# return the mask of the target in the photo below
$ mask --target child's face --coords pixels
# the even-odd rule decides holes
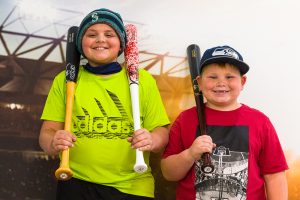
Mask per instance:
[[[120,50],[120,41],[117,34],[116,33],[113,28],[106,24],[94,24],[87,29],[83,37],[82,42],[82,46],[83,52],[88,61],[91,66],[97,66],[109,63],[114,62],[117,60],[118,54]]]
[[[200,89],[203,93],[203,94],[207,101],[207,106],[217,110],[231,110],[235,109],[239,107],[238,97],[246,81],[246,76],[241,76],[239,70],[234,66],[227,64],[209,64],[203,68],[201,76],[198,76],[197,79]]]

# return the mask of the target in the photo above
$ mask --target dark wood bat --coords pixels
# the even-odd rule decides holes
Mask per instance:
[[[193,90],[195,99],[198,116],[200,135],[205,135],[206,133],[206,124],[205,111],[205,107],[203,95],[199,88],[196,78],[200,73],[199,69],[201,56],[200,50],[199,46],[195,44],[192,44],[187,47],[187,55],[189,66],[192,83]],[[201,168],[200,168],[203,173],[211,173],[214,171],[214,167],[211,161],[211,159],[209,153],[204,153],[202,156],[202,163]]]

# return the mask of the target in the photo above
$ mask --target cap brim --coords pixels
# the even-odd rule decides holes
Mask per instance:
[[[246,74],[249,70],[249,67],[245,62],[232,58],[220,56],[221,57],[216,57],[209,59],[205,60],[200,66],[200,72],[204,66],[209,64],[216,63],[228,63],[238,67],[242,75]]]

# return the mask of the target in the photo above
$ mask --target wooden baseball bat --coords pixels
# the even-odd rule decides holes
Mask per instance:
[[[137,31],[136,27],[132,24],[128,24],[126,25],[125,26],[126,34],[127,38],[125,52],[124,50],[125,59],[127,66],[127,70],[129,81],[132,108],[134,124],[134,131],[139,130],[141,127],[140,122],[140,118],[139,95],[139,87],[138,82],[139,78],[138,71],[139,60],[137,42]],[[134,166],[134,171],[138,173],[142,173],[146,171],[148,167],[147,166],[144,160],[143,153],[143,152],[137,149],[136,152],[136,162]]]
[[[201,55],[199,46],[195,44],[192,44],[187,47],[187,54],[189,65],[190,72],[192,83],[193,90],[195,99],[198,116],[200,135],[205,135],[206,133],[206,125],[205,110],[205,106],[202,92],[200,90],[196,79],[197,77],[200,73],[200,63]],[[202,156],[202,163],[201,168],[200,168],[203,173],[211,173],[214,171],[214,167],[211,161],[211,159],[209,153],[204,153]]]
[[[80,60],[80,54],[77,50],[76,45],[76,38],[78,30],[78,26],[73,26],[68,29],[66,52],[66,104],[65,119],[64,130],[71,132],[72,116],[73,103],[76,84]],[[55,175],[58,180],[68,180],[72,177],[73,173],[69,167],[69,149],[67,149],[62,151],[61,156],[61,160],[59,168],[55,171]]]

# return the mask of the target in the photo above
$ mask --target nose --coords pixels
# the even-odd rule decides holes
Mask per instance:
[[[218,79],[217,82],[217,84],[215,85],[220,86],[224,86],[225,84],[225,80],[223,79]]]
[[[97,34],[96,42],[101,42],[105,41],[105,39],[104,35],[99,34],[98,36]]]

